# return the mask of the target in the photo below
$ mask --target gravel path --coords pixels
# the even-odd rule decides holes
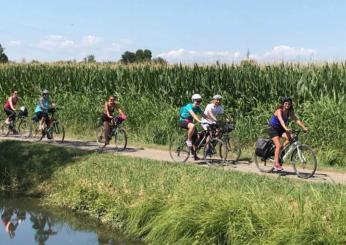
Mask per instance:
[[[238,163],[229,163],[222,165],[217,164],[209,165],[205,164],[202,160],[197,162],[190,159],[186,164],[191,164],[198,165],[202,167],[206,167],[217,168],[232,171],[250,172],[269,176],[274,177],[286,178],[290,178],[301,179],[296,176],[294,171],[292,167],[284,164],[284,171],[279,174],[277,173],[271,173],[267,174],[259,172],[254,163],[251,163],[251,161],[241,159]],[[144,158],[162,161],[167,161],[172,162],[168,151],[149,148],[138,147],[134,147],[130,146],[125,151],[121,152],[117,152],[113,150],[109,147],[107,147],[101,152],[122,155],[132,157]],[[346,184],[346,173],[331,172],[323,171],[316,171],[315,175],[311,178],[303,181],[316,182],[320,182],[338,184]],[[99,151],[99,148],[96,142],[90,141],[84,141],[72,139],[66,139],[63,144],[57,144],[46,140],[42,141],[48,143],[63,147],[69,147],[78,148],[83,150],[94,151]],[[11,137],[1,138],[0,136],[0,140],[10,139],[12,140],[31,141],[33,140],[25,140],[18,137]]]

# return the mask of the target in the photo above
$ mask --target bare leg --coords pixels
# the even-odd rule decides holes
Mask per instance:
[[[110,131],[110,126],[108,121],[104,121],[104,133],[105,145],[108,145],[109,144],[109,140],[111,139],[109,139]]]
[[[280,168],[281,167],[279,161],[279,155],[281,147],[280,137],[278,136],[276,136],[272,138],[273,141],[275,145],[274,160],[274,167]]]

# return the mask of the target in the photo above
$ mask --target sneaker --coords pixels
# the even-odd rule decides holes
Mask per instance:
[[[202,160],[196,155],[195,154],[194,159],[195,161]]]
[[[277,171],[283,171],[284,170],[282,166],[280,165],[276,166],[274,166],[274,170]]]
[[[188,147],[192,147],[192,142],[188,140],[187,139],[186,144]]]

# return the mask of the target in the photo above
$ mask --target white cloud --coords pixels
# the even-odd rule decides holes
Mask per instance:
[[[217,61],[224,62],[233,62],[238,60],[242,57],[241,56],[240,52],[222,51],[199,51],[180,49],[175,49],[177,50],[173,50],[163,53],[159,54],[158,57],[161,57],[169,61],[174,63],[179,62],[185,62],[189,63],[194,62],[209,63],[213,63]]]
[[[82,45],[86,46],[90,46],[94,45],[98,43],[102,40],[102,38],[92,35],[88,35],[84,37],[83,37],[82,41]]]
[[[317,51],[313,49],[302,48],[296,47],[292,47],[284,45],[280,45],[278,46],[274,46],[270,51],[265,53],[262,57],[262,59],[267,60],[291,60],[308,59],[317,54]]]
[[[13,47],[17,47],[22,45],[23,44],[19,41],[18,41],[12,40],[14,41],[9,41],[6,45],[6,46]]]
[[[48,50],[65,49],[70,49],[76,47],[76,45],[74,41],[72,40],[70,40],[63,36],[59,35],[51,35],[44,39],[39,41],[38,47],[44,49]]]

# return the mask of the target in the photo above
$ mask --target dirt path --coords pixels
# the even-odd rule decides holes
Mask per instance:
[[[265,174],[259,172],[254,163],[245,160],[241,160],[235,164],[229,163],[222,165],[217,164],[213,165],[207,165],[201,161],[195,162],[191,159],[185,164],[194,164],[198,165],[202,167],[210,167],[222,169],[232,171],[249,172],[254,173],[265,175],[273,177],[287,178],[293,178],[298,179],[292,167],[288,165],[284,166],[285,171],[280,174],[275,173]],[[166,161],[173,162],[169,155],[168,151],[149,148],[137,147],[133,147],[129,146],[125,151],[121,152],[117,152],[108,147],[104,148],[106,149],[101,152],[122,155],[132,157],[144,158],[162,161]],[[321,182],[337,184],[346,184],[346,174],[334,172],[316,171],[314,177],[303,181],[316,182]],[[59,146],[66,147],[71,147],[91,151],[99,151],[99,148],[96,142],[90,141],[83,141],[72,139],[66,139],[64,144],[58,144],[45,140],[45,142]],[[0,136],[0,140],[10,139],[12,140],[31,141],[33,140],[27,140],[21,139],[17,137],[11,137],[1,138]]]

